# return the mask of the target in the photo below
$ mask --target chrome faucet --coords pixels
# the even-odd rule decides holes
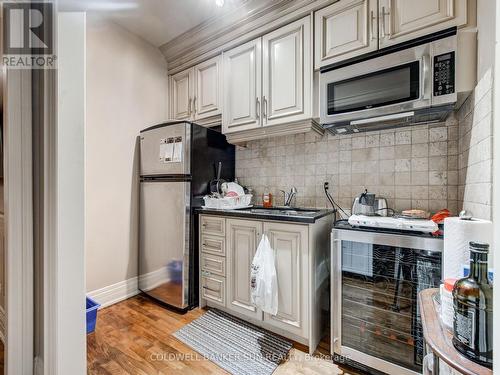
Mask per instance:
[[[296,195],[298,191],[296,187],[292,187],[290,191],[291,192],[286,192],[283,190],[281,190],[284,196],[284,206],[287,207],[291,207],[291,204],[293,199]]]

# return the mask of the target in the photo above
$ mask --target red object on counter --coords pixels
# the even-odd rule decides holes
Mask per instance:
[[[452,292],[455,284],[457,280],[456,278],[449,278],[444,280],[444,286],[447,291]]]
[[[272,206],[272,194],[270,193],[263,195],[263,207],[266,208],[271,208]]]
[[[450,211],[447,209],[442,209],[434,214],[431,219],[433,221],[438,224],[443,222],[445,218],[450,217],[451,215]]]

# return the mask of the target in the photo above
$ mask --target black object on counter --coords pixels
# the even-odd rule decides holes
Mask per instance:
[[[469,244],[471,255],[469,276],[461,279],[456,282],[453,290],[454,306],[454,329],[453,344],[458,351],[473,361],[490,368],[492,367],[493,347],[493,335],[492,331],[493,323],[493,288],[488,278],[488,260],[489,244],[470,242]]]

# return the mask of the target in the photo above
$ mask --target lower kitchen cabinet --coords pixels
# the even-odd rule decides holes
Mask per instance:
[[[200,307],[207,306],[217,308],[256,325],[308,346],[312,355],[322,337],[327,332],[325,315],[322,309],[324,299],[328,300],[328,285],[329,275],[324,266],[329,260],[329,240],[332,221],[331,215],[321,218],[312,223],[295,223],[275,221],[266,221],[246,218],[224,217],[219,215],[201,214],[200,219]],[[263,312],[252,304],[250,287],[251,271],[251,264],[263,233],[266,233],[275,253],[275,264],[278,282],[278,313],[274,316]],[[212,237],[224,243],[225,252],[216,254],[210,248],[202,244],[210,227],[205,223],[217,220],[226,229],[217,231],[218,235]]]
[[[308,282],[307,278],[308,274],[308,260],[309,256],[308,241],[308,226],[268,222],[264,224],[264,231],[268,236],[275,255],[275,264],[277,275],[279,288],[278,293],[278,313],[274,316],[264,313],[264,322],[273,326],[292,332],[296,335],[306,337],[307,333],[308,312],[307,303],[308,297],[307,292]]]
[[[260,238],[262,231],[262,223],[257,221],[253,221],[233,219],[226,219],[227,247],[226,254],[228,267],[226,272],[227,284],[227,308],[238,313],[254,318],[262,319],[262,312],[255,307],[251,301],[251,291],[250,287],[251,275],[251,266]]]

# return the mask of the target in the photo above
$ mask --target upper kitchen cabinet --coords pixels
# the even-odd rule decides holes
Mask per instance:
[[[473,12],[468,12],[468,6],[476,2],[472,0],[422,0],[418,1],[400,0],[339,0],[333,4],[315,12],[315,69],[342,61],[390,46],[404,42],[453,27],[460,27],[471,23],[468,19]]]
[[[169,80],[170,92],[170,116],[172,119],[183,120],[188,120],[192,118],[192,107],[194,80],[194,76],[192,68],[170,76]]]
[[[262,125],[260,117],[261,111],[261,37],[223,53],[224,69],[223,82],[224,94],[223,117],[223,133],[228,133],[258,128]]]
[[[312,118],[312,57],[311,34],[311,21],[309,16],[263,36],[262,40],[263,58],[262,117],[264,127],[282,123]]]
[[[230,143],[240,143],[265,137],[307,132],[313,129],[320,132],[313,119],[313,94],[312,37],[311,17],[307,16],[264,35],[259,38],[225,52],[223,56],[224,66],[224,86],[223,131]]]
[[[178,120],[186,120],[195,121],[202,125],[219,124],[222,111],[222,76],[221,57],[220,55],[203,62],[191,68],[170,76],[170,118]]]
[[[369,52],[374,51],[378,49],[378,13],[377,0],[341,0],[316,12],[315,15],[315,68],[318,69],[323,66],[337,62]]]
[[[194,116],[196,120],[202,119],[222,114],[222,70],[221,63],[222,59],[220,55],[199,64],[194,67],[195,86],[193,102],[194,112]]]
[[[429,34],[452,27],[458,27],[467,24],[467,0],[421,0],[417,1],[397,0],[379,0],[379,20],[380,48],[385,47],[420,37]]]

